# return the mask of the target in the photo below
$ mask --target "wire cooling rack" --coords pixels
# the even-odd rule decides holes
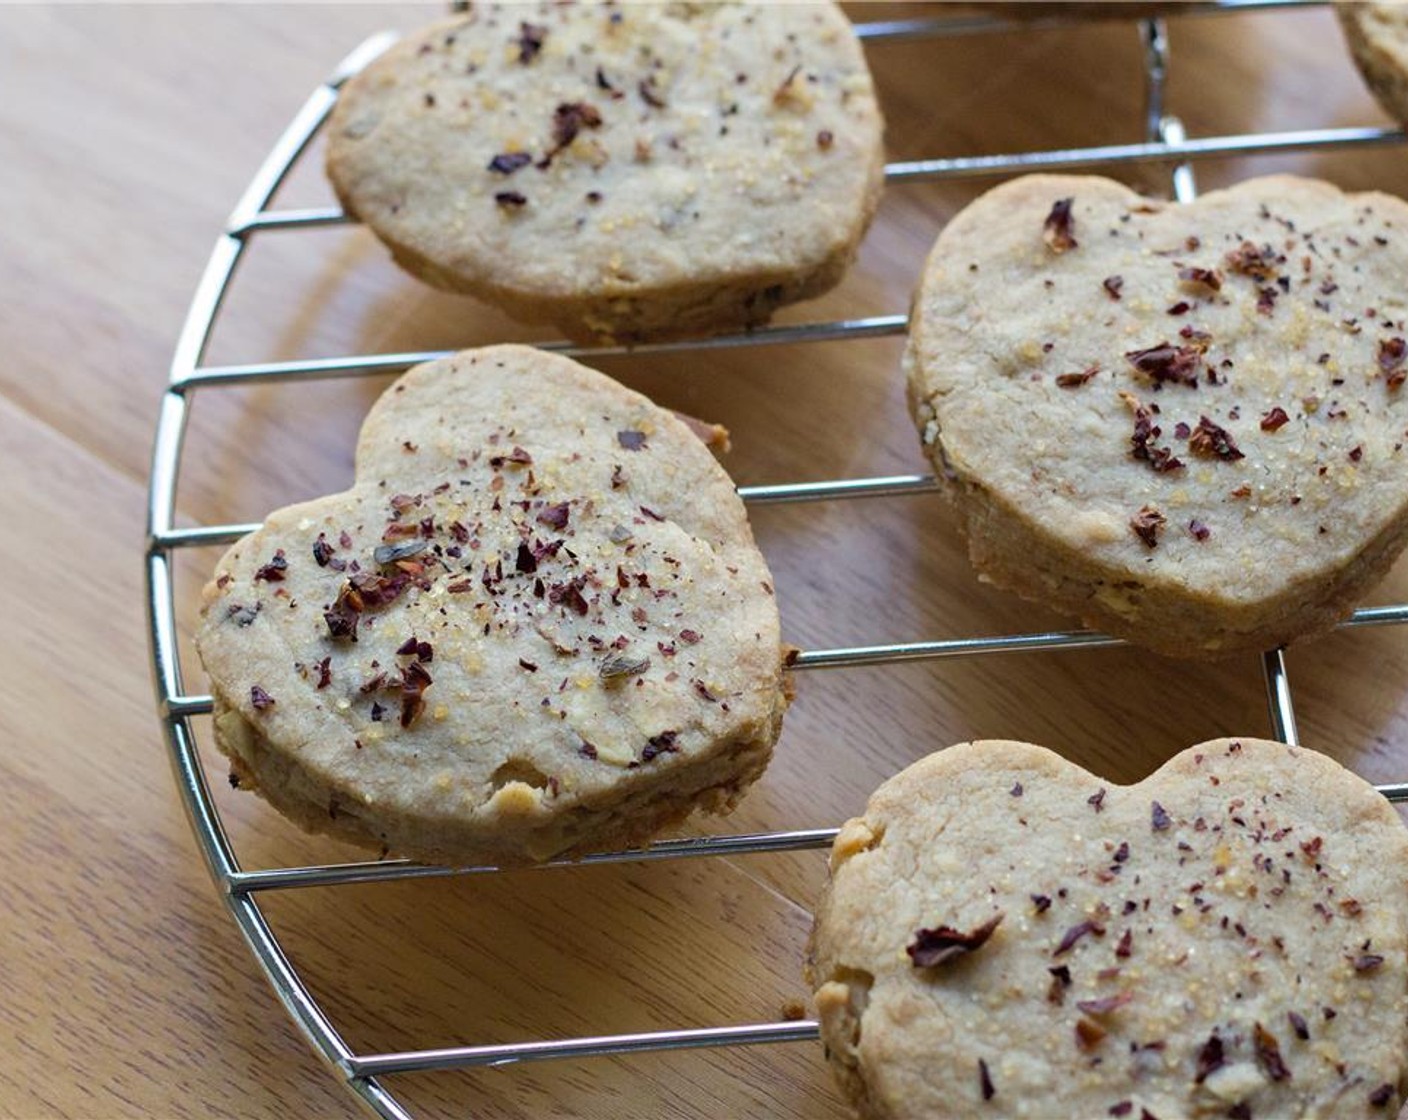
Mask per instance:
[[[211,697],[186,693],[178,649],[173,576],[174,555],[181,549],[227,544],[258,527],[249,524],[176,528],[175,500],[187,424],[196,393],[262,382],[295,388],[304,381],[394,373],[446,355],[441,351],[372,354],[309,360],[222,365],[201,364],[237,267],[257,235],[340,224],[350,220],[337,209],[270,209],[274,197],[327,118],[342,84],[396,40],[388,32],[364,42],[314,91],[278,139],[235,207],[199,282],[172,358],[169,384],[160,406],[150,480],[146,565],[150,635],[158,708],[181,795],[208,866],[236,922],[283,1004],[316,1049],[342,1074],[350,1088],[380,1116],[408,1120],[410,1114],[380,1080],[398,1073],[663,1050],[816,1040],[816,1022],[791,1021],[386,1053],[354,1053],[290,962],[259,906],[258,895],[268,891],[491,872],[494,868],[442,868],[400,860],[247,870],[237,860],[207,783],[191,718],[211,712]],[[1402,129],[1355,127],[1190,138],[1163,106],[1170,51],[1163,19],[1138,20],[1143,59],[1144,138],[1139,143],[890,163],[885,173],[888,184],[1002,176],[1026,172],[1155,164],[1170,167],[1172,195],[1181,202],[1197,196],[1192,162],[1203,157],[1403,144]],[[798,671],[993,654],[1116,646],[1124,642],[1092,631],[1076,630],[802,651],[794,664]],[[583,358],[806,343],[900,335],[907,329],[905,314],[759,329],[697,341],[622,347],[581,347],[551,342],[544,347]],[[594,864],[816,849],[830,845],[835,828],[667,840],[643,849],[598,853],[576,862]],[[927,493],[938,489],[932,476],[918,474],[740,488],[743,501],[756,505]],[[1014,25],[979,15],[862,23],[856,29],[865,44],[1012,30]],[[1298,742],[1291,691],[1282,651],[1264,653],[1263,670],[1272,735],[1288,744]],[[1308,6],[1307,0],[1225,0],[1186,5],[1179,18]],[[1358,610],[1343,626],[1358,627],[1408,623],[1408,604]],[[1377,786],[1390,802],[1408,801],[1408,782]],[[1058,16],[1021,22],[1026,31],[1064,21]]]

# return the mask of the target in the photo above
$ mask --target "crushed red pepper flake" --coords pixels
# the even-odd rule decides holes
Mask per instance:
[[[1209,539],[1211,535],[1211,529],[1203,522],[1195,518],[1189,521],[1188,526],[1188,530],[1191,536],[1199,542],[1203,542]]]
[[[270,560],[256,571],[253,577],[253,581],[281,582],[285,580],[288,563],[283,549],[278,549]]]
[[[1084,937],[1088,935],[1102,937],[1106,931],[1104,925],[1094,920],[1087,920],[1071,927],[1066,931],[1057,947],[1053,952],[1053,956],[1059,956],[1069,951]]]
[[[1107,1037],[1108,1033],[1102,1026],[1086,1018],[1079,1018],[1076,1023],[1074,1029],[1077,1045],[1083,1050],[1091,1050]]]
[[[1274,1082],[1292,1079],[1292,1074],[1281,1057],[1279,1043],[1275,1036],[1260,1023],[1256,1022],[1253,1029],[1255,1052],[1258,1063],[1269,1078]]]
[[[227,618],[235,622],[238,627],[245,628],[252,624],[262,608],[262,602],[257,602],[253,607],[237,603],[231,603],[227,611]]]
[[[1408,344],[1401,336],[1381,340],[1379,344],[1377,358],[1380,369],[1385,374],[1388,388],[1392,390],[1399,388],[1408,376],[1408,371],[1404,368],[1405,360],[1408,356]]]
[[[559,103],[554,112],[552,131],[554,146],[544,157],[544,163],[548,162],[560,151],[570,145],[584,128],[595,129],[601,126],[602,118],[598,109],[586,102]]]
[[[276,702],[262,687],[255,685],[250,688],[251,703],[257,711],[263,711],[274,705]]]
[[[1101,282],[1103,288],[1111,299],[1116,301],[1120,301],[1122,297],[1121,293],[1124,282],[1122,275],[1111,275]]]
[[[414,661],[401,668],[401,704],[400,725],[404,728],[410,728],[420,716],[424,707],[424,692],[434,682],[419,660]]]
[[[568,582],[549,586],[547,597],[549,602],[555,605],[564,605],[579,615],[585,616],[589,610],[589,605],[582,594],[582,589],[586,584],[586,577],[579,576]]]
[[[1151,805],[1151,826],[1154,831],[1165,831],[1171,826],[1171,818],[1162,805],[1157,801],[1153,801]]]
[[[1173,455],[1172,448],[1158,446],[1156,442],[1163,430],[1153,423],[1153,416],[1149,409],[1141,405],[1134,409],[1134,429],[1131,439],[1131,457],[1148,462],[1152,470],[1158,473],[1166,473],[1184,468],[1184,463]]]
[[[1236,461],[1245,457],[1236,444],[1231,434],[1206,416],[1200,416],[1198,424],[1191,434],[1188,440],[1189,449],[1196,454],[1206,457],[1214,457],[1227,461]]]
[[[1073,197],[1056,200],[1044,222],[1043,229],[1043,240],[1050,250],[1059,254],[1078,247],[1078,243],[1074,236],[1074,218],[1072,212]]]
[[[1227,252],[1224,257],[1225,266],[1231,271],[1263,281],[1272,279],[1277,273],[1279,264],[1285,260],[1268,244],[1258,247],[1250,241],[1243,240],[1238,247]]]
[[[1129,525],[1134,534],[1151,550],[1157,548],[1157,538],[1166,526],[1166,518],[1154,507],[1145,504],[1130,520]]]
[[[663,753],[673,753],[679,750],[677,743],[678,732],[673,730],[666,730],[657,735],[650,738],[641,753],[641,762],[649,762]]]
[[[1120,939],[1115,950],[1116,957],[1121,958],[1129,958],[1132,954],[1132,929],[1126,929]]]
[[[356,642],[359,617],[365,607],[365,601],[361,592],[350,580],[344,583],[333,606],[324,611],[324,618],[331,638]]]
[[[915,968],[928,968],[940,966],[954,959],[976,951],[984,945],[1004,919],[1006,913],[999,911],[990,919],[968,931],[961,931],[945,925],[917,930],[906,950]]]
[[[431,643],[418,639],[413,635],[397,649],[396,653],[400,656],[412,656],[426,663],[433,662],[433,648]]]
[[[981,1057],[978,1061],[980,1085],[982,1096],[985,1101],[992,1099],[996,1092],[986,1063]]]
[[[1087,1000],[1078,1001],[1076,1005],[1080,1010],[1093,1015],[1106,1015],[1130,1003],[1134,998],[1132,992],[1124,991],[1114,995]]]
[[[510,152],[497,154],[493,156],[486,169],[489,171],[505,175],[511,174],[532,162],[532,156],[526,152]]]
[[[386,542],[404,541],[418,537],[420,532],[418,524],[412,523],[402,523],[393,521],[387,525],[383,531],[382,540]]]
[[[1179,280],[1187,286],[1195,288],[1204,288],[1214,292],[1218,291],[1222,288],[1223,276],[1219,270],[1199,267],[1186,267],[1179,270],[1178,274]]]
[[[613,100],[619,100],[625,96],[624,92],[614,85],[606,75],[602,66],[597,66],[595,73],[595,83],[598,89],[610,94]]]
[[[1137,371],[1147,377],[1157,386],[1170,382],[1197,388],[1201,352],[1194,346],[1173,346],[1165,340],[1152,347],[1125,352],[1124,357]]]
[[[1371,953],[1363,953],[1352,958],[1353,969],[1358,973],[1363,973],[1373,971],[1383,964],[1385,959],[1382,955]]]
[[[514,445],[507,454],[493,456],[488,460],[491,467],[498,468],[506,465],[521,466],[531,465],[534,461],[530,453],[520,446]]]
[[[536,520],[540,523],[559,531],[565,529],[568,523],[570,514],[570,505],[565,501],[544,507],[538,514]]]
[[[1274,406],[1260,418],[1260,429],[1267,432],[1275,432],[1288,423],[1290,418],[1284,409],[1279,406]]]
[[[655,74],[650,74],[638,83],[637,89],[642,99],[649,105],[654,108],[662,109],[667,107],[667,103],[656,84]]]
[[[326,567],[336,552],[328,543],[324,534],[320,533],[312,547],[312,554],[316,564],[320,567]]]
[[[537,25],[526,22],[520,22],[518,39],[513,40],[519,49],[518,62],[524,65],[529,64],[540,52],[548,32],[548,27],[541,25]]]
[[[1103,787],[1099,787],[1096,792],[1087,798],[1087,804],[1091,805],[1096,813],[1102,811],[1104,799],[1106,795],[1106,791]]]
[[[1225,1066],[1224,1048],[1222,1041],[1215,1029],[1200,1050],[1197,1057],[1196,1065],[1195,1084],[1202,1084],[1208,1076]]]

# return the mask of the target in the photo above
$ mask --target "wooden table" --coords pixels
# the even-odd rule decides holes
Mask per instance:
[[[370,31],[416,24],[416,9],[336,7],[0,9],[0,463],[0,552],[10,584],[0,669],[11,699],[0,707],[0,776],[6,795],[0,883],[0,1116],[344,1116],[358,1108],[289,1024],[211,888],[173,788],[151,695],[141,559],[149,446],[172,344],[210,244],[251,172],[304,95]],[[348,1042],[359,1052],[773,1019],[804,994],[798,965],[825,859],[811,852],[277,893],[264,898],[270,922]],[[828,826],[854,812],[883,777],[934,748],[975,736],[1042,741],[1114,780],[1137,780],[1175,749],[1218,734],[1267,732],[1259,659],[1196,667],[1116,650],[1004,656],[806,675],[771,771],[719,832]],[[1138,37],[1129,23],[873,47],[895,159],[1136,140],[1142,128]],[[977,583],[932,496],[757,510],[756,533],[774,568],[788,638],[806,648],[1064,627],[1064,621]],[[898,339],[601,363],[660,402],[729,425],[736,449],[727,462],[740,484],[923,471],[896,371]],[[438,294],[401,275],[363,229],[260,235],[209,354],[217,362],[455,346],[533,335],[479,305]],[[387,1083],[419,1114],[466,1116],[842,1117],[814,1043],[397,1077]],[[256,521],[271,507],[345,486],[357,423],[384,383],[356,380],[199,394],[179,497],[191,523]],[[1173,20],[1170,104],[1194,134],[1380,122],[1325,11]],[[1339,633],[1290,654],[1302,738],[1377,781],[1408,778],[1405,636],[1393,628]],[[892,186],[856,267],[839,291],[781,317],[787,322],[902,311],[927,247],[947,217],[985,184]],[[1408,164],[1400,148],[1211,161],[1198,169],[1203,187],[1276,168],[1323,174],[1348,187],[1408,192]],[[244,865],[259,868],[349,858],[347,849],[300,835],[255,799],[220,788],[216,797]],[[187,632],[209,549],[181,554],[178,595]],[[285,203],[326,204],[315,157],[292,180]],[[1408,570],[1401,564],[1373,602],[1408,598]],[[1164,190],[1164,171],[1133,169],[1135,184]]]

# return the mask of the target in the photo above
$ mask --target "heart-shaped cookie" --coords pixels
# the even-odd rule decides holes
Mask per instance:
[[[562,357],[519,346],[499,346],[419,366],[385,392],[362,427],[352,490],[278,511],[225,555],[206,589],[198,643],[216,701],[216,741],[232,761],[232,775],[306,827],[408,855],[446,862],[516,864],[639,841],[698,807],[725,810],[766,765],[786,706],[776,608],[769,576],[732,483],[695,434],[674,416],[603,376]]]
[[[1380,194],[1349,195],[1328,184],[1286,177],[1254,180],[1183,205],[1148,200],[1101,178],[1034,176],[1000,185],[960,213],[938,238],[917,296],[905,360],[911,406],[925,445],[966,530],[973,564],[990,581],[1082,618],[1090,625],[1175,656],[1205,656],[1273,646],[1333,626],[1392,564],[1408,534],[1408,323],[1408,203]]]
[[[1342,3],[1335,6],[1347,43],[1365,81],[1385,111],[1401,121],[1408,120],[1408,6],[1395,2]]]
[[[819,906],[807,966],[830,1062],[848,1096],[867,1118],[1131,1117],[1333,1118],[1391,1116],[1400,1102],[1408,1056],[1408,834],[1388,803],[1369,786],[1322,755],[1267,741],[1216,740],[1185,751],[1137,786],[1111,786],[1039,746],[1000,741],[963,744],[927,757],[885,783],[834,842],[831,881]]]

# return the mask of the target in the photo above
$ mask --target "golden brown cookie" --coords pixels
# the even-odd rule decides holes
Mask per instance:
[[[883,176],[882,123],[865,60],[847,19],[833,3],[759,4],[612,4],[486,4],[408,37],[344,87],[330,125],[328,172],[345,210],[369,224],[403,266],[433,285],[482,297],[525,321],[553,323],[574,337],[603,336],[625,341],[761,324],[778,306],[821,293],[836,283],[853,257],[878,201]]]
[[[1076,616],[1094,627],[1171,655],[1197,657],[1270,647],[1328,629],[1347,615],[1399,555],[1408,532],[1408,342],[1408,203],[1382,194],[1347,194],[1326,183],[1288,177],[1253,180],[1184,205],[1144,199],[1118,183],[1095,177],[1031,176],[1003,184],[964,209],[939,236],[917,294],[906,357],[910,403],[922,440],[967,535],[972,562],[985,579]]]
[[[834,842],[831,882],[819,906],[807,967],[831,1067],[862,1116],[876,1120],[1087,1117],[1334,1118],[1393,1116],[1402,1098],[1408,1049],[1408,836],[1392,807],[1368,785],[1322,755],[1265,741],[1222,739],[1188,749],[1137,786],[1112,786],[1045,749],[1017,742],[975,742],[932,754],[885,783]]]
[[[232,762],[232,776],[307,828],[406,855],[442,862],[521,864],[641,841],[698,808],[725,811],[766,766],[786,704],[776,606],[769,576],[732,483],[693,432],[666,410],[569,359],[525,347],[500,345],[416,367],[391,387],[370,413],[359,440],[355,484],[347,492],[279,510],[226,554],[206,590],[198,643],[216,701],[216,741]]]

